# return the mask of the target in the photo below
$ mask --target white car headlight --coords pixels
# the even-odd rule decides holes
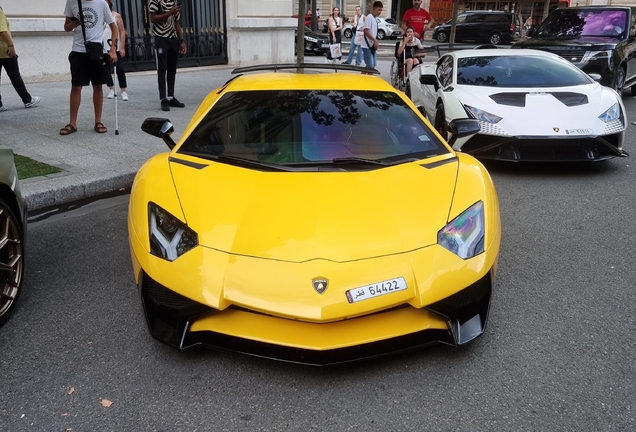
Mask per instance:
[[[150,246],[151,254],[169,261],[173,261],[185,253],[198,245],[198,237],[196,233],[175,217],[165,210],[150,201],[148,207],[149,224]]]
[[[475,119],[486,122],[495,124],[502,120],[502,117],[500,117],[482,110],[466,105],[464,105],[469,114],[473,116]]]
[[[438,244],[457,255],[463,259],[471,258],[483,252],[484,250],[484,219],[483,202],[479,201],[457,217],[438,232]]]
[[[618,104],[619,103],[616,103],[613,105],[598,117],[598,118],[602,120],[603,122],[608,123],[620,117],[620,108]]]
[[[304,37],[306,41],[314,43],[317,43],[318,41],[317,39],[312,37],[306,36]]]

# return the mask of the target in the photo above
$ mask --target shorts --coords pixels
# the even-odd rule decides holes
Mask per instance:
[[[70,65],[72,86],[88,86],[89,84],[96,85],[101,85],[106,84],[109,71],[108,63],[105,59],[103,62],[97,62],[89,61],[86,53],[71,51],[68,57]]]

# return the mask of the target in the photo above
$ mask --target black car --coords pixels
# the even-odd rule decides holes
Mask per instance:
[[[624,88],[631,87],[632,95],[636,95],[636,37],[636,7],[620,6],[589,6],[557,9],[550,14],[536,31],[530,30],[527,35],[530,39],[516,43],[511,48],[528,48],[542,50],[560,55],[590,75],[603,85],[613,88],[620,92]]]
[[[504,44],[509,44],[513,39],[521,27],[518,16],[512,13],[496,11],[472,11],[458,14],[456,24],[455,42],[469,41],[484,42],[495,45]],[[443,43],[448,42],[451,30],[452,19],[434,28],[433,39]]]
[[[316,31],[312,31],[310,27],[305,27],[304,38],[305,42],[304,45],[305,49],[305,53],[312,53],[320,55],[325,54],[329,51],[329,39],[328,35],[320,33]],[[295,33],[296,41],[298,35],[298,31],[296,28]]]

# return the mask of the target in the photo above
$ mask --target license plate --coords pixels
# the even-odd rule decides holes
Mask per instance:
[[[324,43],[322,44],[321,45],[322,48],[326,48],[330,45],[328,43]]]
[[[353,303],[404,290],[408,289],[405,279],[402,277],[397,278],[371,284],[356,288],[346,291],[346,295],[348,303]]]
[[[589,129],[572,129],[568,130],[565,130],[566,134],[579,135],[589,135],[593,134],[593,130]]]

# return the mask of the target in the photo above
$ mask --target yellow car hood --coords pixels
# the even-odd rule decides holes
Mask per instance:
[[[303,262],[314,259],[323,259],[342,262],[405,252],[437,243],[437,232],[446,225],[455,187],[457,174],[457,160],[428,166],[421,162],[413,162],[365,172],[265,172],[213,162],[197,167],[172,159],[171,168],[176,189],[188,226],[198,234],[200,245],[233,254],[295,262]]]

